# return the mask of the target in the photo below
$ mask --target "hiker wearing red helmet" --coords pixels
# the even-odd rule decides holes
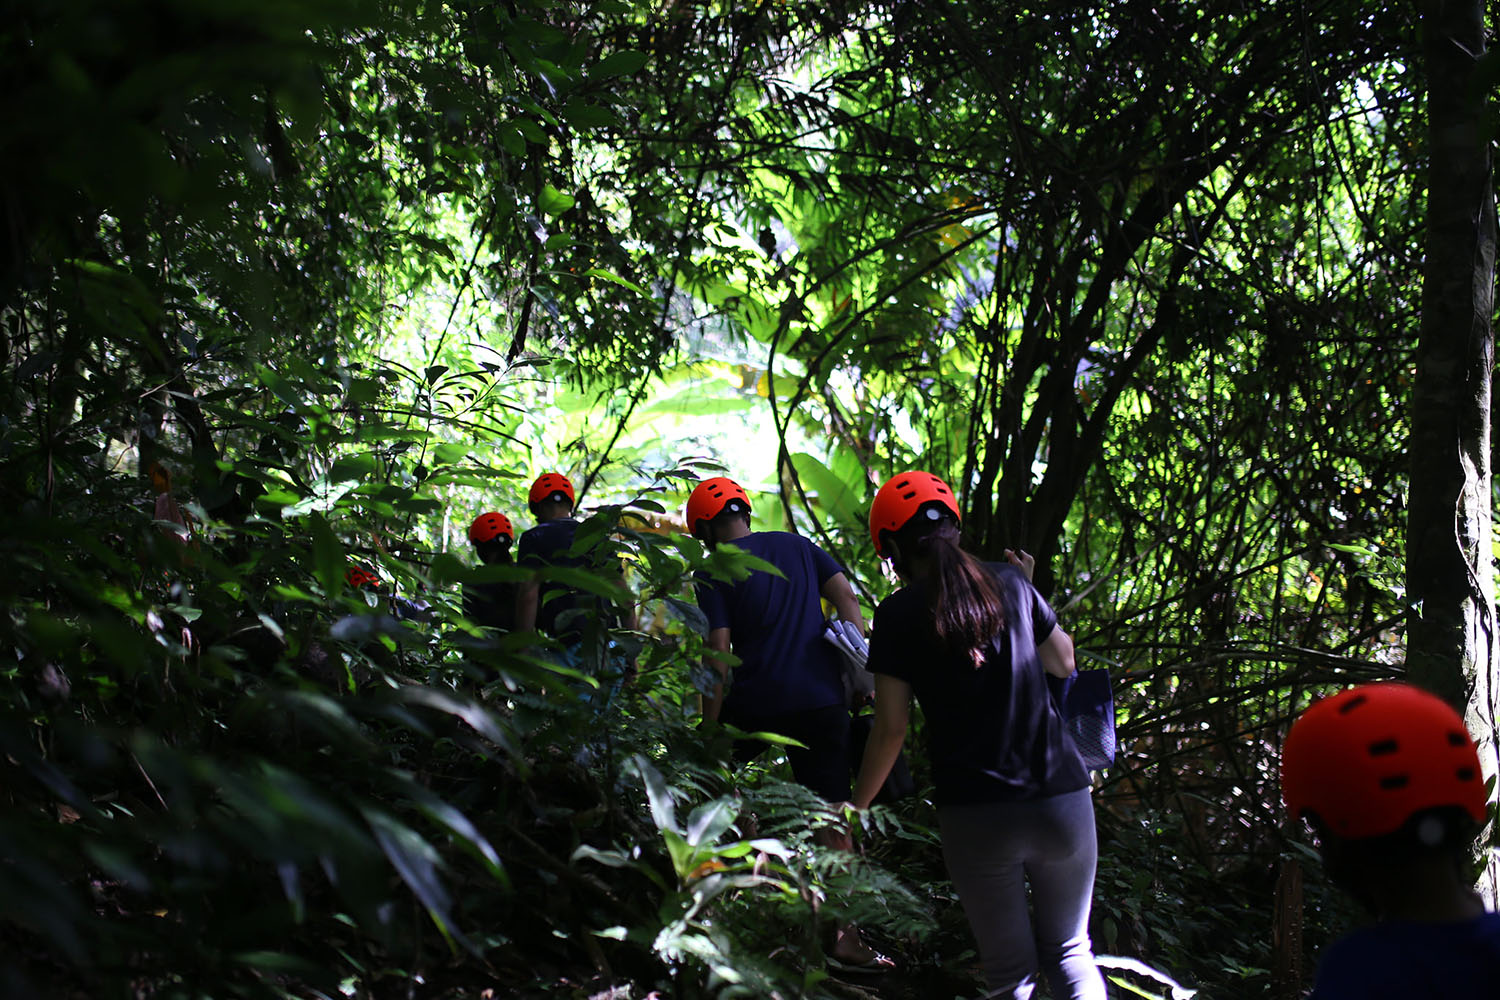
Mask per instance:
[[[699,482],[686,503],[685,517],[690,533],[710,547],[732,545],[778,567],[783,576],[758,571],[737,582],[715,581],[701,575],[696,584],[697,601],[708,621],[708,646],[716,652],[733,652],[740,660],[731,677],[721,658],[710,657],[707,664],[720,680],[704,700],[703,714],[707,720],[721,720],[747,732],[770,732],[790,737],[805,746],[785,750],[795,779],[832,803],[849,798],[849,714],[838,653],[823,637],[825,619],[820,599],[827,598],[842,618],[864,632],[862,611],[841,566],[818,546],[801,536],[786,532],[753,532],[750,527],[751,503],[743,487],[725,476]],[[893,967],[891,960],[866,946],[853,926],[835,927],[828,964],[847,971],[884,972]],[[767,749],[766,742],[745,739],[735,745],[735,758],[743,763]],[[825,845],[851,850],[848,834],[824,829],[819,836]]]
[[[579,523],[573,516],[575,493],[571,481],[561,473],[549,472],[536,478],[528,491],[528,507],[538,523],[521,535],[516,557],[520,564],[533,567],[552,565],[580,566],[583,562],[569,555]],[[525,631],[535,628],[549,635],[558,636],[558,617],[575,607],[575,594],[558,588],[544,604],[541,600],[541,583],[529,582],[520,586],[515,618],[518,629]],[[572,628],[560,638],[578,640]]]
[[[731,680],[721,660],[712,661],[721,680],[703,702],[706,719],[721,719],[745,730],[779,732],[810,744],[810,750],[790,752],[792,767],[799,781],[834,802],[848,799],[847,747],[848,715],[837,652],[823,639],[824,619],[820,598],[829,599],[841,617],[863,631],[863,616],[843,569],[827,553],[804,537],[787,532],[753,532],[750,527],[751,503],[743,488],[725,476],[699,482],[685,506],[689,532],[711,547],[729,543],[780,568],[784,578],[758,571],[737,582],[715,581],[701,576],[696,585],[698,603],[708,620],[710,649],[734,653],[740,660]]]
[[[353,589],[358,590],[379,591],[382,586],[382,581],[370,568],[362,564],[352,563],[346,568],[345,579],[346,584]]]
[[[466,583],[463,589],[463,615],[476,625],[508,632],[514,627],[517,601],[516,584],[505,581]],[[511,521],[502,513],[490,511],[477,516],[468,528],[468,537],[481,564],[485,566],[508,565],[513,564],[512,547],[514,535]]]
[[[568,666],[584,665],[591,672],[632,673],[633,667],[623,662],[614,647],[599,631],[590,632],[588,611],[602,612],[607,623],[632,630],[638,626],[633,604],[617,609],[601,607],[599,600],[569,587],[533,580],[519,585],[515,626],[517,631],[537,630],[560,641],[565,648],[563,658]],[[606,558],[598,548],[587,552],[575,552],[575,540],[580,523],[574,517],[575,491],[570,479],[560,473],[550,472],[539,476],[530,487],[527,504],[538,523],[521,535],[517,547],[517,562],[524,567],[571,567],[614,576],[624,583],[619,565],[605,566]],[[590,633],[600,641],[584,648]]]
[[[891,560],[906,585],[881,603],[875,613],[868,668],[875,675],[876,715],[852,799],[857,808],[867,808],[884,781],[904,741],[913,695],[922,708],[936,794],[944,860],[976,939],[990,996],[1032,998],[1040,968],[1056,998],[1103,1000],[1106,986],[1093,960],[1087,927],[1098,852],[1087,771],[1047,688],[1045,673],[1065,678],[1073,673],[1073,645],[1051,609],[1018,565],[982,562],[959,548],[960,511],[949,486],[930,473],[915,471],[896,475],[879,490],[871,510],[870,528],[878,554]]]
[[[1438,697],[1407,684],[1388,682],[1359,686],[1314,703],[1292,725],[1282,752],[1282,795],[1290,816],[1311,826],[1329,876],[1371,912],[1377,922],[1338,941],[1323,955],[1312,1000],[1422,1000],[1488,1000],[1500,993],[1500,914],[1488,912],[1472,884],[1469,849],[1488,817],[1489,804],[1476,747],[1457,712]]]

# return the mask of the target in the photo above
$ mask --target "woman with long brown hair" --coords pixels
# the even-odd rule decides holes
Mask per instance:
[[[1015,565],[982,562],[959,547],[960,512],[949,487],[930,473],[910,472],[895,476],[880,489],[871,511],[871,532],[878,554],[890,559],[906,585],[882,602],[875,612],[868,667],[876,676],[876,716],[854,792],[854,806],[868,808],[903,744],[913,695],[923,710],[945,861],[976,939],[990,996],[1030,1000],[1041,971],[1058,1000],[1104,1000],[1105,988],[1091,951],[1087,925],[1098,852],[1088,774],[1047,688],[1045,672],[1066,678],[1074,671],[1073,644],[1047,603]]]

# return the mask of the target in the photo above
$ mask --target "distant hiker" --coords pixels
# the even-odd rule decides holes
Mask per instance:
[[[377,609],[368,614],[344,615],[325,625],[316,626],[308,636],[298,661],[298,668],[301,673],[336,691],[348,692],[367,682],[372,675],[366,666],[339,656],[337,648],[329,640],[343,641],[368,654],[384,668],[392,662],[384,647],[368,641],[375,621],[386,613],[382,602],[377,602]],[[384,583],[370,566],[361,562],[349,561],[344,574],[344,582],[351,590],[383,596]]]
[[[191,524],[172,493],[172,479],[169,470],[159,462],[154,461],[149,464],[148,473],[155,495],[153,506],[153,521],[158,522],[162,534],[182,544],[195,544]]]
[[[378,592],[383,588],[383,583],[377,574],[365,564],[357,563],[350,563],[345,572],[345,583],[352,589],[359,591]]]
[[[741,660],[731,676],[722,661],[710,658],[708,665],[719,680],[704,701],[704,718],[723,721],[747,732],[771,732],[792,738],[807,746],[785,750],[795,779],[832,804],[849,799],[849,713],[839,654],[824,638],[825,619],[820,599],[825,597],[858,632],[865,630],[861,607],[840,565],[817,545],[799,535],[781,531],[753,532],[750,527],[751,503],[743,488],[725,476],[699,482],[686,502],[686,521],[690,532],[711,548],[730,544],[778,567],[784,577],[758,571],[734,583],[701,578],[696,583],[697,600],[708,621],[710,650],[733,653]],[[830,965],[844,970],[882,972],[894,967],[892,961],[865,945],[854,927],[838,928],[829,958]],[[768,748],[766,742],[745,740],[735,747],[735,759],[743,764]],[[853,846],[846,832],[822,830],[819,842],[847,850]]]
[[[1105,1000],[1105,986],[1092,955],[1087,927],[1098,851],[1088,773],[1050,695],[1043,671],[1063,678],[1074,673],[1074,646],[1046,602],[1015,565],[982,562],[959,548],[960,509],[946,484],[926,471],[896,475],[877,492],[869,519],[877,554],[890,559],[905,585],[881,603],[875,613],[868,664],[876,683],[875,721],[854,791],[854,806],[868,808],[903,744],[913,694],[923,709],[945,863],[975,937],[991,997],[1032,998],[1040,969],[1058,1000]]]
[[[606,688],[605,700],[632,669],[606,634],[609,627],[637,628],[637,618],[633,604],[616,609],[592,595],[552,581],[532,580],[518,586],[514,629],[520,631],[537,630],[563,644],[562,663],[597,675]],[[567,477],[555,472],[540,475],[529,488],[528,507],[538,523],[519,537],[516,562],[527,568],[569,567],[624,581],[619,565],[611,565],[601,546],[586,552],[577,552],[575,542],[580,522],[574,518],[575,489]]]
[[[1282,794],[1289,814],[1312,828],[1328,877],[1370,911],[1376,922],[1337,941],[1323,954],[1311,1000],[1489,1000],[1500,994],[1500,914],[1488,911],[1473,886],[1470,849],[1488,818],[1489,803],[1477,749],[1459,714],[1439,697],[1406,684],[1389,682],[1359,686],[1316,702],[1291,726],[1282,752]]]
[[[468,620],[478,626],[506,632],[513,630],[516,620],[517,586],[512,581],[488,581],[465,584],[463,588],[463,614]],[[513,564],[512,546],[515,538],[511,521],[502,513],[490,511],[477,516],[468,528],[468,537],[482,566],[504,566]]]

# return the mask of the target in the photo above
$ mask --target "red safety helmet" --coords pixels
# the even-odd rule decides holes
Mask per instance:
[[[478,516],[471,524],[468,530],[468,538],[471,543],[477,545],[493,541],[502,536],[509,541],[514,541],[514,533],[511,521],[503,514],[496,512],[488,512]]]
[[[382,584],[380,578],[371,570],[365,566],[358,564],[352,564],[346,569],[345,581],[353,589],[379,589]]]
[[[743,503],[745,512],[753,509],[746,492],[736,482],[726,477],[715,477],[700,482],[691,493],[686,505],[685,518],[690,533],[697,537],[700,523],[712,520],[735,502]]]
[[[1283,745],[1281,774],[1283,801],[1294,820],[1313,813],[1329,833],[1348,839],[1376,837],[1398,831],[1416,813],[1444,806],[1462,807],[1480,825],[1486,820],[1487,798],[1477,750],[1458,713],[1439,697],[1405,683],[1386,682],[1355,687],[1312,704],[1294,723]]]
[[[885,533],[899,531],[927,505],[937,505],[951,513],[956,520],[963,520],[952,492],[942,480],[932,474],[921,471],[911,471],[893,476],[878,491],[870,511],[870,531],[878,555],[887,556],[883,543]]]
[[[530,487],[528,498],[529,504],[534,505],[544,500],[565,500],[571,504],[575,501],[575,494],[573,486],[567,477],[559,473],[549,472],[538,477]]]

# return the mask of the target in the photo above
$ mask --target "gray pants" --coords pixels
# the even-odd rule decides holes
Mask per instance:
[[[1090,789],[1032,801],[943,807],[938,811],[944,860],[976,939],[990,996],[1029,1000],[1034,996],[1039,968],[1057,1000],[1106,1000],[1105,982],[1094,963],[1087,927],[1097,859],[1097,843]],[[1028,912],[1027,879],[1036,922]]]

